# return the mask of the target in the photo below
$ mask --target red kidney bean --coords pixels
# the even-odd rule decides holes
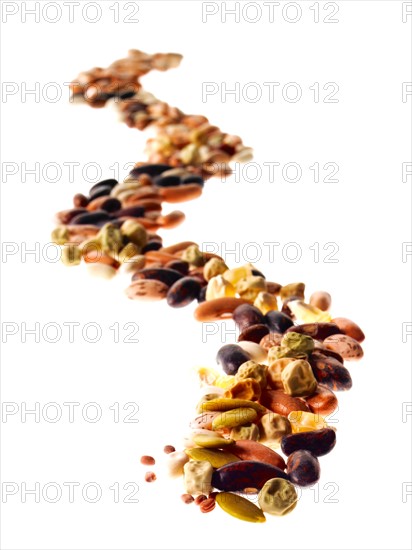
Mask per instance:
[[[212,476],[212,486],[217,489],[224,491],[243,491],[244,489],[251,488],[261,489],[266,482],[270,479],[279,477],[285,479],[289,478],[287,474],[278,467],[257,461],[240,461],[238,462],[230,463],[216,470]]]
[[[335,431],[329,428],[324,429],[287,435],[282,438],[281,444],[281,448],[284,454],[288,456],[292,454],[293,452],[301,450],[307,450],[317,457],[328,454],[334,447],[336,443],[336,436]]]
[[[197,279],[190,277],[183,277],[176,281],[170,288],[167,294],[167,301],[168,305],[175,308],[184,307],[191,303],[193,300],[197,299],[202,288],[201,283]]]
[[[264,406],[273,412],[287,417],[289,413],[293,411],[299,411],[310,412],[310,408],[302,399],[288,395],[281,390],[263,390],[259,402]]]
[[[317,457],[307,450],[299,450],[290,454],[287,463],[287,472],[290,478],[290,481],[296,485],[303,487],[309,486],[314,484],[320,479],[320,466]]]
[[[330,357],[318,352],[313,352],[309,358],[309,362],[311,365],[314,375],[318,382],[335,391],[344,391],[349,390],[352,386],[352,380],[349,371],[338,361],[334,358]]]

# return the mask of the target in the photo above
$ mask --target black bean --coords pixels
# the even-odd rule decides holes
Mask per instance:
[[[115,179],[107,179],[105,180],[99,181],[99,182],[95,184],[90,188],[89,193],[91,193],[96,187],[105,186],[111,187],[112,190],[118,183],[119,182]]]
[[[143,217],[145,212],[145,211],[144,207],[140,206],[132,206],[134,207],[123,208],[115,212],[116,217],[120,218],[121,217]]]
[[[99,226],[102,224],[107,223],[112,220],[111,216],[106,212],[102,210],[97,210],[97,211],[80,214],[76,216],[70,220],[70,224],[75,225],[94,225]]]
[[[155,186],[156,185],[160,187],[168,187],[177,186],[181,184],[181,180],[179,176],[175,175],[171,175],[169,176],[164,176],[166,177],[159,176],[154,179]]]
[[[149,241],[142,249],[142,253],[144,254],[149,251],[156,251],[162,248],[162,243],[158,241],[156,241],[152,240],[154,241]]]
[[[235,309],[233,313],[233,319],[240,331],[242,332],[250,326],[258,324],[265,324],[266,322],[264,316],[259,309],[252,305],[248,304],[242,304]]]
[[[186,176],[182,177],[181,183],[184,185],[189,184],[196,184],[202,187],[204,186],[204,179],[200,176],[193,174],[191,174]]]
[[[163,268],[145,268],[138,271],[132,276],[132,281],[143,279],[154,279],[160,281],[164,283],[170,287],[177,281],[183,277],[183,275],[177,271],[171,269]]]
[[[171,170],[171,166],[166,164],[148,164],[133,168],[129,174],[130,178],[135,178],[142,174],[146,174],[150,176],[157,176],[167,170]]]
[[[110,213],[113,213],[121,209],[121,202],[116,198],[112,197],[108,197],[100,206],[100,209]]]
[[[288,435],[283,437],[281,443],[281,448],[284,454],[288,456],[292,454],[293,452],[301,450],[307,450],[317,457],[325,455],[333,449],[336,443],[336,436],[335,431],[329,428],[308,432],[304,432]]]
[[[110,195],[111,191],[112,191],[112,187],[108,185],[98,185],[100,186],[95,186],[94,189],[89,192],[90,200],[92,200],[102,196]]]
[[[197,279],[190,277],[183,277],[174,283],[169,289],[167,296],[167,302],[169,306],[176,308],[183,307],[189,304],[194,300],[197,299],[202,288],[200,283]]]
[[[201,289],[201,290],[197,299],[198,303],[201,303],[206,301],[206,297],[207,285]]]
[[[265,316],[265,321],[269,328],[271,332],[277,332],[283,334],[288,328],[292,327],[294,323],[290,317],[283,313],[278,311],[269,311]]]
[[[239,346],[235,344],[227,344],[220,348],[217,355],[216,359],[217,363],[221,366],[224,372],[229,375],[235,375],[242,364],[250,360],[250,355]]]
[[[287,472],[290,478],[290,481],[296,485],[303,487],[309,486],[314,484],[320,479],[320,467],[318,459],[310,452],[306,450],[299,450],[291,453],[287,461]]]

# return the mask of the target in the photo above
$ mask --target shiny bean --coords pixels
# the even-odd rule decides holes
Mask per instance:
[[[283,333],[287,331],[291,327],[293,327],[293,323],[292,319],[283,313],[278,311],[269,311],[265,316],[265,322],[268,326],[271,332]]]
[[[287,417],[290,412],[297,410],[308,412],[310,412],[308,405],[302,399],[288,395],[281,390],[264,390],[262,394],[259,402],[273,412],[274,412]]]
[[[241,348],[235,344],[227,344],[220,348],[217,355],[216,360],[226,374],[231,375],[235,375],[241,365],[246,362],[250,360],[250,356]]]
[[[313,485],[319,481],[320,475],[320,466],[317,457],[307,450],[299,450],[290,454],[287,463],[287,472],[290,478],[291,482],[298,486],[305,487]]]
[[[267,326],[263,324],[256,324],[248,327],[241,332],[238,337],[238,341],[247,341],[254,342],[258,344],[262,339],[265,336],[270,332]]]
[[[349,390],[352,386],[352,380],[349,371],[338,361],[332,357],[328,357],[318,352],[313,352],[309,359],[314,375],[318,382],[326,386],[330,389],[336,391],[342,391]]]
[[[259,309],[252,305],[244,303],[235,309],[233,313],[233,319],[240,331],[242,332],[251,326],[258,325],[265,325],[265,318]]]
[[[340,318],[335,318],[331,321],[336,324],[342,333],[355,339],[360,343],[365,339],[365,335],[359,326],[355,323],[347,318],[339,317]]]
[[[336,443],[336,435],[334,429],[329,428],[319,430],[288,435],[282,439],[281,447],[284,454],[288,456],[296,451],[303,450],[307,450],[317,457],[325,455],[333,449]]]
[[[212,486],[217,489],[224,491],[242,491],[249,488],[261,489],[266,482],[270,479],[279,477],[284,479],[288,479],[288,475],[284,471],[273,465],[255,461],[244,460],[239,462],[230,463],[218,469],[213,473],[212,480]]]
[[[177,281],[183,277],[182,274],[177,271],[171,269],[165,268],[145,268],[133,274],[132,281],[136,281],[144,279],[152,279],[160,281],[170,287]]]
[[[201,283],[196,279],[192,277],[182,277],[173,284],[169,289],[167,296],[167,301],[168,305],[175,308],[184,307],[191,303],[192,301],[197,299],[202,288]]]

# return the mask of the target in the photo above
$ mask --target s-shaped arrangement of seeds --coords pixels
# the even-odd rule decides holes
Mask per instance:
[[[326,291],[316,291],[305,301],[305,284],[300,282],[283,285],[270,281],[251,264],[229,268],[221,257],[201,251],[191,240],[164,247],[157,230],[175,227],[185,219],[181,211],[162,214],[163,203],[178,203],[198,198],[208,177],[231,174],[230,161],[244,162],[251,158],[251,151],[239,137],[225,133],[203,116],[186,114],[142,89],[139,78],[153,69],[164,71],[179,65],[182,56],[175,54],[148,54],[131,49],[127,58],[116,61],[106,69],[97,68],[81,73],[71,84],[72,98],[95,107],[103,107],[110,99],[116,103],[122,119],[130,127],[142,130],[148,126],[155,127],[156,136],[147,140],[148,162],[137,162],[123,182],[112,179],[101,181],[91,188],[88,195],[75,194],[72,208],[56,213],[58,225],[52,233],[53,241],[62,246],[62,261],[69,266],[77,266],[83,260],[94,275],[110,279],[120,271],[131,273],[131,284],[126,290],[127,297],[134,300],[166,300],[169,306],[179,309],[197,300],[194,318],[201,322],[232,318],[240,332],[237,343],[225,345],[218,351],[216,360],[221,370],[199,368],[198,372],[202,394],[181,451],[168,444],[165,448],[170,476],[183,476],[185,491],[181,498],[184,503],[196,502],[203,513],[211,512],[217,504],[226,512],[237,518],[251,522],[265,522],[265,513],[282,516],[294,509],[298,499],[296,488],[314,485],[320,478],[319,457],[329,453],[336,445],[336,430],[328,425],[326,417],[337,409],[338,402],[334,392],[351,389],[351,375],[343,363],[361,358],[364,335],[359,326],[351,320],[330,315],[331,297]],[[155,464],[153,457],[143,456],[140,461],[147,466]],[[155,472],[147,471],[145,478],[149,483],[156,480]]]

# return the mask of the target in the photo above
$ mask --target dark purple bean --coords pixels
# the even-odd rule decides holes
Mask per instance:
[[[308,323],[306,324],[302,324],[289,329],[285,332],[289,332],[291,331],[310,336],[315,339],[319,340],[323,340],[329,336],[342,333],[341,332],[337,325],[333,323]]]
[[[169,289],[167,296],[167,302],[169,306],[176,308],[187,306],[189,304],[194,300],[197,299],[202,288],[201,284],[197,279],[190,277],[183,277],[174,283]]]
[[[258,324],[265,324],[265,317],[258,308],[252,305],[248,304],[242,304],[235,309],[233,313],[233,319],[240,331],[242,332],[250,326]]]
[[[171,176],[164,176],[166,177],[159,176],[154,179],[155,186],[156,185],[160,187],[168,187],[177,186],[181,184],[181,180],[179,176],[173,175],[169,175]]]
[[[300,450],[292,452],[287,461],[287,472],[290,478],[290,481],[296,485],[303,487],[309,486],[315,484],[320,479],[320,465],[317,457],[307,450]]]
[[[167,268],[173,269],[180,272],[181,274],[186,276],[189,272],[189,270],[190,264],[187,262],[183,260],[173,260],[169,262],[164,266]]]
[[[89,191],[89,194],[93,192],[92,191],[98,187],[102,186],[106,186],[111,188],[112,190],[118,183],[119,182],[115,179],[108,179],[100,181],[91,187]]]
[[[200,176],[193,174],[182,177],[181,184],[185,185],[188,184],[196,184],[202,187],[204,186],[204,179]]]
[[[75,225],[94,225],[99,226],[102,224],[110,222],[112,219],[110,215],[106,211],[98,210],[93,212],[89,212],[75,216],[70,222],[70,224]]]
[[[269,334],[269,329],[266,325],[262,324],[255,324],[257,325],[252,325],[248,327],[239,334],[238,338],[238,342],[243,341],[256,342],[258,345],[262,338],[268,334]]]
[[[79,207],[75,208],[58,212],[56,215],[56,220],[57,218],[58,222],[65,225],[70,223],[74,218],[89,211],[85,208]]]
[[[289,479],[289,476],[282,470],[275,466],[261,462],[244,460],[227,464],[216,470],[212,476],[212,486],[217,489],[224,491],[242,491],[249,488],[261,489],[268,479],[277,478]]]
[[[204,286],[201,290],[197,299],[198,303],[202,303],[202,302],[206,301],[206,296],[207,286]]]
[[[283,334],[288,329],[294,325],[292,319],[284,313],[277,311],[270,311],[263,317],[266,318],[264,322],[268,325],[271,332],[275,332]]]
[[[114,213],[120,209],[121,209],[121,203],[117,198],[109,197],[100,205],[100,209],[110,213]]]
[[[119,209],[115,214],[117,218],[126,217],[143,217],[145,212],[145,211],[144,207],[140,206],[132,206],[134,207],[123,208]]]
[[[144,254],[149,251],[156,251],[162,248],[162,243],[158,241],[152,240],[151,239],[142,249],[142,253]]]
[[[306,450],[310,452],[315,456],[319,457],[328,454],[334,447],[336,443],[336,436],[335,431],[329,428],[307,432],[303,432],[289,435],[283,437],[281,443],[281,448],[283,453],[288,456],[292,454],[293,452],[301,450]]]
[[[90,201],[103,196],[109,196],[111,192],[112,188],[109,186],[104,185],[101,185],[97,186],[89,193]]]
[[[182,274],[177,271],[171,269],[161,268],[145,268],[140,270],[133,274],[132,281],[143,279],[154,279],[162,282],[170,287],[177,281],[183,277]]]
[[[167,170],[171,170],[171,166],[166,164],[147,164],[137,167],[133,168],[129,174],[130,179],[135,178],[142,174],[146,174],[150,176],[157,176]]]
[[[344,391],[349,390],[352,386],[352,380],[349,371],[337,360],[333,357],[329,357],[316,351],[309,356],[309,362],[311,365],[313,373],[318,382],[323,384],[333,391]]]
[[[235,375],[240,366],[244,363],[250,360],[250,355],[246,352],[239,346],[235,344],[227,344],[220,348],[217,355],[216,359],[217,363],[221,366],[224,372],[229,375]]]
[[[81,207],[85,207],[87,206],[89,202],[89,198],[84,195],[80,193],[78,193],[74,195],[73,200],[74,207],[78,208]]]

